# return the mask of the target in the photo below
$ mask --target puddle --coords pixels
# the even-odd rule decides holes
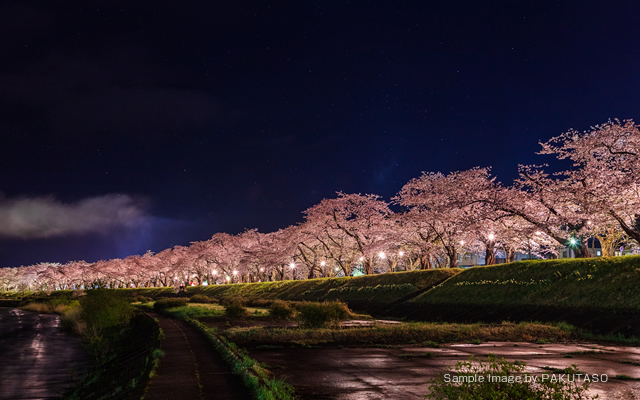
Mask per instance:
[[[54,314],[41,314],[25,311],[15,308],[0,308],[0,361],[0,376],[2,380],[0,387],[0,399],[48,399],[59,398],[64,391],[73,386],[75,377],[79,376],[89,367],[89,359],[82,346],[79,338],[60,329],[60,317]]]
[[[510,361],[518,361],[527,363],[527,372],[535,374],[552,374],[551,368],[565,368],[575,363],[583,373],[605,375],[609,377],[609,382],[593,383],[590,388],[590,395],[599,394],[601,399],[640,399],[640,367],[631,363],[640,358],[640,349],[636,347],[606,346],[591,344],[542,344],[503,342],[489,342],[478,345],[468,344],[445,345],[439,348],[414,347],[384,348],[312,348],[250,349],[251,356],[261,362],[267,363],[278,376],[283,376],[295,387],[300,399],[330,399],[353,400],[376,399],[423,399],[428,392],[429,381],[458,361],[466,360],[471,356],[484,359],[489,352]],[[615,379],[615,375],[625,375],[639,380],[625,380]]]

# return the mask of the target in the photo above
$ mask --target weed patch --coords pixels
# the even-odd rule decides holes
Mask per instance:
[[[514,363],[499,359],[494,356],[488,356],[487,361],[476,361],[472,358],[467,361],[457,362],[451,372],[443,374],[430,385],[430,392],[425,398],[430,399],[440,399],[444,398],[464,400],[481,399],[510,399],[533,400],[544,399],[567,400],[590,399],[595,398],[586,395],[590,383],[577,381],[569,382],[538,379],[536,383],[529,374],[525,373],[526,363]],[[571,375],[580,373],[577,366],[573,365],[562,372]]]

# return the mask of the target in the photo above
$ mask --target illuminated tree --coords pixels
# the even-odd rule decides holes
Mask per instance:
[[[404,186],[394,200],[400,205],[408,209],[408,216],[409,226],[413,226],[417,237],[422,238],[425,243],[423,248],[432,254],[430,244],[438,246],[446,256],[443,263],[437,256],[435,260],[440,266],[457,267],[459,250],[466,243],[470,243],[474,238],[470,229],[472,225],[479,227],[487,217],[486,213],[488,209],[485,204],[496,190],[496,185],[487,168],[475,168],[470,170],[455,172],[445,175],[438,173],[423,173],[421,177],[412,180]],[[490,234],[490,230],[486,229],[486,235]]]
[[[329,243],[325,242],[325,249],[331,254],[331,248],[337,245],[342,254],[346,243],[351,242],[362,259],[363,270],[364,274],[372,274],[375,257],[379,252],[384,251],[388,244],[393,224],[393,215],[386,202],[382,201],[379,196],[373,195],[348,194],[338,193],[338,198],[332,199],[324,199],[318,204],[305,211],[307,221],[319,227],[324,227],[323,232],[327,237]],[[339,262],[343,260],[336,258],[334,253],[333,258]]]
[[[594,214],[604,214],[616,221],[627,235],[640,244],[640,131],[632,120],[623,121],[613,120],[584,132],[572,130],[541,144],[543,149],[540,154],[554,155],[559,159],[566,159],[573,162],[572,167],[559,173],[562,189],[569,193],[573,202],[579,207]]]

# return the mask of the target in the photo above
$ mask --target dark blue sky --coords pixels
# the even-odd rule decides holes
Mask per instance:
[[[113,1],[82,4],[4,2],[0,9],[0,50],[4,57],[0,65],[0,166],[0,226],[9,226],[0,237],[0,266],[83,259],[114,258],[206,239],[219,230],[236,234],[248,227],[270,232],[302,220],[302,211],[337,191],[380,194],[389,200],[407,181],[425,171],[445,172],[490,165],[500,181],[508,183],[517,176],[517,165],[549,161],[535,154],[539,143],[572,128],[583,130],[612,118],[638,119],[638,94],[640,87],[640,6],[634,1],[604,2],[341,2],[229,2],[125,2]],[[12,234],[16,218],[36,211],[18,207],[21,202],[44,196],[72,209],[81,200],[113,194],[129,195],[143,214],[144,224],[41,237]],[[64,218],[84,218],[82,212]]]

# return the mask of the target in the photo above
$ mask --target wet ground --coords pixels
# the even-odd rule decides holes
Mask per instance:
[[[89,360],[78,338],[72,334],[61,330],[59,316],[54,314],[40,314],[15,308],[0,308],[0,399],[20,400],[25,399],[50,399],[59,398],[62,393],[73,386],[75,378],[81,375],[89,366]]]
[[[144,396],[145,400],[175,400],[179,399],[202,400],[212,399],[221,400],[250,399],[251,395],[244,385],[240,376],[232,373],[231,368],[213,348],[205,336],[183,321],[166,318],[162,315],[152,314],[158,320],[164,335],[161,347],[165,354],[161,359],[155,374],[150,380],[147,392]]]
[[[254,349],[250,351],[252,357],[269,365],[278,376],[286,377],[293,386],[301,399],[329,399],[352,400],[385,399],[422,399],[428,392],[429,381],[458,361],[467,360],[471,355],[486,359],[487,354],[492,353],[511,361],[521,361],[527,364],[527,372],[534,374],[553,374],[552,368],[565,368],[572,364],[577,364],[581,372],[590,374],[607,375],[608,382],[591,384],[590,395],[599,394],[601,399],[640,399],[640,347],[605,346],[588,344],[542,344],[503,342],[491,342],[478,345],[466,344],[445,345],[439,348],[402,347],[398,348],[338,348],[334,347],[312,348]]]

